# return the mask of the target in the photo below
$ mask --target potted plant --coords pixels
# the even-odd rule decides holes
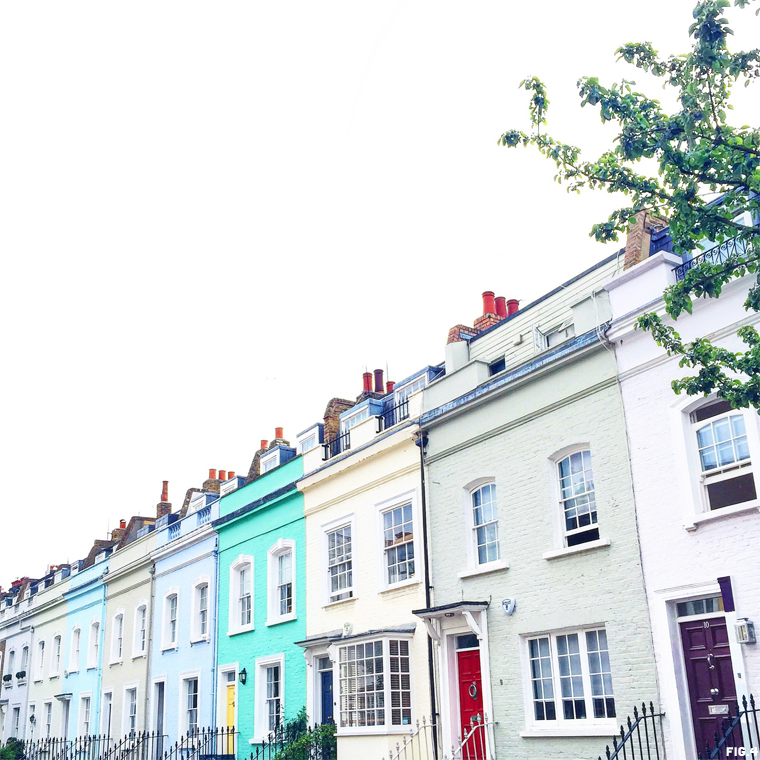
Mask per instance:
[[[9,682],[12,678],[12,674],[5,674],[3,677],[3,681],[5,682]]]
[[[20,671],[16,673],[16,678],[19,680],[25,679],[27,674],[25,670]]]

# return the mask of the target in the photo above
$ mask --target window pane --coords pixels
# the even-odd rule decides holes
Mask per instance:
[[[383,641],[346,646],[339,648],[339,701],[341,726],[366,726],[385,725],[385,709],[382,647]],[[403,650],[399,649],[394,666],[400,667],[400,658],[404,657]],[[399,682],[399,697],[403,690]],[[403,711],[399,715],[403,720]]]
[[[593,717],[598,718],[612,718],[616,717],[607,645],[606,631],[602,629],[597,631],[586,631],[586,646],[588,654],[588,662],[591,684],[591,692],[593,708]]]
[[[529,640],[529,653],[535,720],[552,720],[556,719],[554,700],[554,689],[551,671],[550,648],[549,637]]]

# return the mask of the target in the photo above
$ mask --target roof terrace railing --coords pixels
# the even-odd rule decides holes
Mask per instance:
[[[724,263],[744,255],[746,251],[746,244],[744,240],[737,238],[732,238],[712,248],[673,268],[675,273],[677,282],[683,280],[687,272],[703,263],[718,264]]]
[[[323,444],[323,460],[326,461],[346,451],[350,450],[350,431],[347,431],[332,440]]]

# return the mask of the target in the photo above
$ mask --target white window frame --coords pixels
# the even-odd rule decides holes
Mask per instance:
[[[109,664],[119,664],[123,663],[124,649],[125,619],[125,613],[124,609],[118,609],[112,618],[112,628],[111,635]]]
[[[35,671],[34,680],[35,682],[43,680],[44,676],[44,668],[45,648],[46,644],[44,638],[37,643],[37,651],[35,661]]]
[[[87,736],[94,735],[90,733],[92,726],[92,693],[88,691],[86,692],[81,692],[79,700],[78,727],[78,736]],[[85,722],[90,730],[88,731],[85,730]],[[87,705],[83,704],[87,699]],[[83,720],[87,716],[87,721]]]
[[[53,701],[47,701],[43,703],[44,713],[44,738],[50,738],[52,733],[52,715]]]
[[[30,680],[30,672],[31,667],[30,662],[30,648],[29,644],[25,644],[22,648],[19,672],[24,671],[26,674],[24,678],[19,680],[19,684]]]
[[[100,620],[94,620],[90,622],[89,630],[87,660],[87,670],[99,667],[101,625]]]
[[[378,586],[380,591],[418,584],[421,578],[420,572],[421,568],[417,554],[420,547],[420,542],[414,534],[418,534],[421,521],[418,511],[417,491],[413,490],[375,504],[376,520],[378,570],[377,568]],[[384,540],[384,520],[385,514],[408,505],[411,507],[413,537],[411,543],[414,549],[414,574],[410,577],[394,583],[389,583],[388,560],[388,552]]]
[[[255,630],[255,591],[254,558],[250,555],[240,555],[230,566],[230,582],[229,605],[228,635],[234,635]],[[250,623],[243,625],[241,621],[242,608],[240,602],[240,578],[241,570],[247,566],[251,574],[251,606]]]
[[[180,596],[178,588],[172,587],[166,591],[163,597],[163,604],[161,647],[162,651],[173,650],[178,649],[179,643],[179,606]],[[172,599],[176,599],[174,614],[175,614],[173,636],[171,631],[172,617],[172,612],[171,608],[172,604]]]
[[[30,727],[29,732],[29,739],[33,741],[35,737],[36,719],[36,702],[30,702],[28,706],[28,714],[27,718]]]
[[[201,671],[182,672],[179,677],[179,690],[178,723],[179,735],[183,736],[190,730],[188,700],[189,696],[188,688],[190,680],[197,680],[196,721],[196,732],[201,729],[201,700],[202,692]]]
[[[320,445],[319,437],[320,430],[318,426],[314,426],[303,433],[297,440],[297,454],[301,455],[316,448]],[[306,444],[310,444],[307,447]]]
[[[611,736],[618,728],[621,720],[619,700],[614,696],[617,680],[614,673],[614,651],[610,656],[613,693],[612,697],[615,701],[616,717],[608,718],[594,718],[588,654],[586,640],[586,633],[591,631],[606,630],[609,653],[610,642],[607,627],[604,623],[520,635],[520,642],[525,718],[525,731],[522,736]],[[565,719],[563,712],[561,685],[558,664],[557,636],[578,634],[582,684],[587,718]],[[535,714],[529,643],[532,639],[548,638],[550,643],[550,655],[551,673],[556,717],[552,720],[537,720]]]
[[[133,624],[132,659],[147,656],[148,640],[148,614],[147,616],[148,605],[147,600],[141,599],[135,608]]]
[[[100,734],[107,737],[112,736],[113,730],[113,691],[109,689],[103,692],[100,705],[100,713],[99,717],[100,723]],[[111,712],[109,716],[106,710],[106,706],[110,707]],[[106,719],[109,719],[111,725],[106,725]]]
[[[238,681],[239,663],[229,663],[219,666],[217,673],[217,690],[216,710],[217,714],[216,719],[216,725],[219,727],[226,727],[227,714],[226,709],[227,685],[234,682],[235,686],[235,712],[234,725],[238,727],[238,716],[239,694],[240,685]],[[233,674],[233,678],[228,680],[230,672]]]
[[[139,706],[140,702],[139,685],[137,682],[124,684],[123,690],[122,709],[122,735],[127,736],[133,729],[136,733],[140,730],[139,715]],[[131,711],[130,708],[131,707],[128,695],[133,690],[135,694],[135,724],[134,729],[130,728]]]
[[[361,637],[342,644],[331,646],[328,651],[332,650],[329,656],[333,661],[333,686],[336,697],[336,707],[334,715],[338,735],[367,735],[408,734],[415,721],[414,646],[413,636],[400,633]],[[342,706],[341,652],[348,647],[382,641],[384,712],[384,723],[371,726],[357,726],[343,725]],[[392,724],[392,716],[390,650],[391,640],[407,642],[409,650],[409,687],[411,716],[408,723]]]
[[[566,447],[550,458],[553,463],[555,501],[557,505],[559,532],[560,530],[559,547],[576,548],[601,540],[599,539],[575,545],[571,547],[568,546],[568,537],[597,529],[601,538],[601,529],[599,521],[599,506],[596,473],[596,458],[590,443],[584,442]],[[565,507],[561,484],[560,463],[576,454],[582,454],[587,451],[591,459],[591,470],[594,481],[594,489],[583,493],[593,493],[597,516],[597,522],[569,531],[566,526]]]
[[[672,437],[677,477],[679,481],[684,529],[688,531],[696,530],[699,524],[726,517],[760,510],[760,478],[754,464],[760,463],[760,434],[758,430],[758,423],[752,410],[731,410],[730,414],[741,413],[743,417],[750,451],[750,461],[752,465],[743,471],[755,474],[755,487],[758,494],[757,499],[713,510],[710,509],[705,487],[701,477],[702,472],[698,449],[695,423],[691,423],[691,414],[701,407],[717,401],[715,394],[705,399],[677,399],[670,407]],[[719,418],[717,416],[696,424],[697,428]]]
[[[79,672],[81,652],[81,627],[78,625],[72,629],[68,665],[68,669],[69,673]]]
[[[195,643],[209,641],[211,600],[210,593],[211,584],[209,576],[203,576],[196,579],[193,584],[191,602],[191,641]],[[201,590],[206,587],[206,605],[205,609],[206,621],[206,629],[205,633],[202,632],[201,617]]]
[[[13,705],[12,708],[11,717],[10,736],[14,738],[19,738],[20,726],[21,726],[20,722],[21,706],[19,705]]]
[[[260,462],[260,471],[262,475],[272,471],[281,464],[280,450],[279,447],[274,450],[261,457]]]
[[[280,713],[280,725],[284,724],[285,720],[284,714],[285,698],[285,661],[284,652],[269,656],[256,658],[255,663],[255,692],[254,736],[257,743],[263,742],[270,733],[268,725],[268,707],[266,695],[267,677],[267,668],[279,665],[280,671],[279,691]]]
[[[394,405],[397,406],[415,394],[425,389],[428,381],[427,372],[405,384],[398,387],[394,387]]]
[[[342,435],[349,431],[354,427],[369,419],[370,417],[370,408],[369,404],[365,404],[361,409],[345,416],[340,421],[340,434]]]
[[[500,518],[498,500],[499,492],[495,477],[489,475],[477,478],[465,484],[462,490],[462,506],[466,537],[465,543],[466,568],[457,574],[461,578],[509,568],[503,549],[503,536],[499,534],[499,522]],[[477,549],[477,533],[474,521],[473,500],[473,494],[485,485],[492,485],[497,486],[496,518],[497,528],[497,539],[499,550],[499,559],[480,564]]]
[[[353,559],[356,552],[356,525],[355,514],[353,513],[321,526],[322,546],[322,558],[321,567],[323,598],[323,606],[338,604],[357,598],[357,585]],[[352,585],[335,595],[349,594],[347,599],[333,599],[331,588],[331,577],[329,571],[329,550],[328,541],[329,534],[343,527],[351,527],[351,563]]]
[[[6,665],[8,673],[15,677],[15,665],[16,653],[15,648],[9,650],[6,660]],[[20,667],[18,672],[22,671]],[[12,684],[12,681],[8,682]]]
[[[49,671],[49,678],[58,678],[61,674],[61,667],[63,655],[63,636],[61,632],[56,632],[53,638],[52,643],[51,659]]]
[[[267,603],[268,614],[266,625],[271,626],[297,619],[296,594],[296,542],[291,539],[280,538],[274,545],[269,548],[267,555]],[[279,558],[288,554],[291,553],[291,590],[292,608],[290,613],[281,614],[279,601]]]

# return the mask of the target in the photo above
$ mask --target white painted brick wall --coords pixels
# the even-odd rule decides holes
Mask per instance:
[[[621,400],[615,383],[577,400],[564,402],[568,394],[615,376],[614,358],[600,348],[596,354],[491,402],[481,412],[466,414],[429,431],[431,462],[428,475],[434,603],[440,605],[461,600],[491,600],[488,616],[491,678],[496,726],[496,745],[498,758],[594,758],[604,754],[606,739],[598,737],[521,738],[526,726],[524,699],[525,668],[520,659],[520,636],[561,628],[605,624],[608,633],[618,720],[644,701],[657,700],[655,669],[638,551],[628,455]],[[590,443],[596,487],[600,533],[611,540],[611,546],[551,560],[543,559],[542,553],[555,548],[551,512],[557,508],[553,465],[548,458],[563,447],[582,442]],[[497,484],[501,552],[511,566],[506,570],[459,580],[457,572],[466,568],[462,487],[477,477],[494,476]],[[513,428],[445,456],[436,442],[445,441],[447,446],[488,434],[494,428],[525,416],[529,416]],[[505,617],[499,602],[506,596],[517,597],[517,609],[512,617]]]

